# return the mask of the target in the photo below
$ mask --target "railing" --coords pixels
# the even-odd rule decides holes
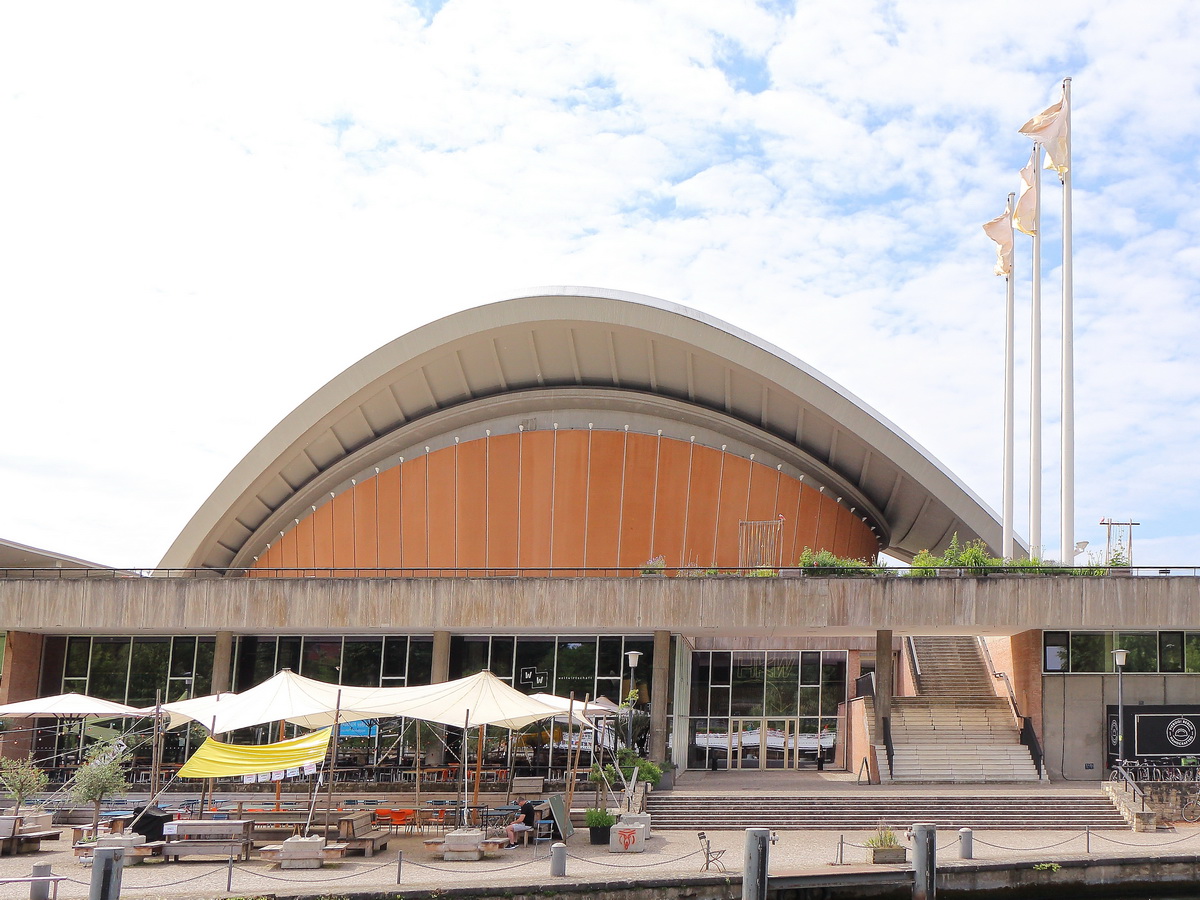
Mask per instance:
[[[995,678],[1002,679],[1006,687],[1010,710],[1017,728],[1022,729],[1026,720],[1020,713],[1011,681],[1006,673],[996,670],[985,638],[977,636],[976,641],[984,658],[988,672]]]
[[[894,567],[833,568],[767,567],[739,568],[735,567],[705,568],[691,566],[648,568],[643,566],[623,567],[544,566],[540,567],[356,567],[291,566],[270,568],[259,567],[193,568],[16,567],[0,568],[0,580],[41,579],[84,579],[236,577],[293,578],[441,578],[454,577],[477,578],[511,578],[518,577],[551,578],[663,576],[674,578],[736,578],[740,577],[805,578],[817,577],[860,578],[913,577],[909,568]],[[1134,568],[997,566],[976,568],[950,567],[923,567],[919,577],[1054,577],[1067,576],[1090,577],[1200,577],[1200,567],[1144,567]]]
[[[1136,800],[1140,800],[1142,811],[1146,810],[1146,795],[1128,769],[1128,763],[1118,760],[1111,769],[1109,778],[1110,782],[1115,782],[1122,786],[1127,794],[1131,792]]]
[[[869,672],[866,674],[858,676],[855,680],[855,697],[875,697],[875,672]]]
[[[1045,778],[1043,753],[1030,717],[1021,717],[1021,724],[1020,743],[1028,748],[1039,778]]]
[[[906,635],[906,645],[908,652],[910,663],[913,669],[915,678],[919,681],[922,674],[919,661],[916,650],[914,638],[910,635]]]
[[[890,723],[890,716],[883,716],[882,723],[883,737],[889,773],[889,778],[894,772],[894,748],[892,738]]]

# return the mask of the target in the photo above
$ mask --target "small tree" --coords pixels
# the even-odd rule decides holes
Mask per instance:
[[[47,772],[35,767],[31,754],[23,758],[14,758],[0,757],[0,782],[5,792],[13,796],[15,803],[14,815],[20,815],[22,804],[27,797],[44,791],[48,782]]]
[[[128,753],[123,744],[118,745],[111,742],[100,742],[91,746],[86,753],[86,763],[77,770],[70,794],[75,801],[93,803],[93,834],[99,823],[101,802],[109,796],[126,793],[131,789],[125,777],[125,768],[129,760]]]

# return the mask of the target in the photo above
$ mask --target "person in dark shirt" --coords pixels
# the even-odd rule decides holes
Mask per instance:
[[[521,808],[515,820],[506,827],[508,843],[505,849],[515,849],[518,845],[517,836],[523,832],[534,830],[538,817],[537,808],[533,802],[522,796],[517,798],[517,805]]]

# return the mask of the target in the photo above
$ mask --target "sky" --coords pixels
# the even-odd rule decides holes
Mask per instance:
[[[1018,127],[1060,97],[1062,78],[1072,77],[1076,440],[1075,538],[1104,548],[1102,517],[1134,521],[1134,564],[1200,567],[1200,482],[1195,473],[1200,426],[1200,5],[1188,0],[1012,0],[1002,8],[951,1],[601,0],[589,4],[474,0],[326,3],[12,3],[0,5],[0,385],[0,537],[113,566],[152,567],[223,476],[282,418],[317,388],[372,350],[430,320],[540,285],[587,285],[632,291],[687,305],[759,335],[817,368],[898,425],[999,512],[1001,504],[1005,287],[981,224],[999,214],[1032,147]],[[1043,229],[1043,546],[1053,558],[1059,543],[1060,186],[1046,173]],[[1028,534],[1030,240],[1019,235],[1016,258],[1016,532]]]

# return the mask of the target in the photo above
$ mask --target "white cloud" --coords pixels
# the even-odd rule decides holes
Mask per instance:
[[[381,1],[340,8],[300,4],[8,6],[0,12],[0,106],[10,137],[0,148],[6,351],[0,362],[10,428],[0,446],[0,535],[113,564],[151,565],[228,468],[307,394],[369,350],[423,322],[529,284],[591,284],[640,291],[695,306],[769,338],[829,374],[908,431],[998,509],[1003,289],[979,224],[999,211],[1029,148],[1015,127],[1056,98],[1059,77],[1075,76],[1078,538],[1101,516],[1136,511],[1147,540],[1184,557],[1199,550],[1188,515],[1200,497],[1190,463],[1199,437],[1196,338],[1200,288],[1200,220],[1194,146],[1200,123],[1200,12],[1181,2],[1011,3],[1003,20],[955,2],[802,4],[788,16],[745,2],[622,2],[586,7],[451,0],[430,18],[411,4]],[[1056,536],[1057,186],[1046,179],[1046,543]],[[731,49],[765,65],[770,87],[755,95],[738,90],[725,71]],[[1017,359],[1027,366],[1028,325],[1020,319]],[[1028,298],[1027,272],[1017,279],[1022,318]]]

